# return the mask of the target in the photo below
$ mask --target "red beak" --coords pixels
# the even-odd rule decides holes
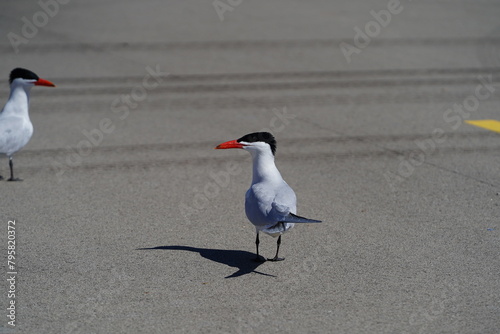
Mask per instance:
[[[51,82],[47,80],[39,78],[34,84],[38,86],[44,86],[55,87],[55,85]]]
[[[238,142],[236,141],[238,140],[232,140],[220,144],[214,149],[223,149],[238,148],[242,149],[245,145]]]

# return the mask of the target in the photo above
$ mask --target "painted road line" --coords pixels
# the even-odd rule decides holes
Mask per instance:
[[[500,133],[500,121],[494,120],[467,120],[465,122],[475,126],[481,127],[486,129]]]

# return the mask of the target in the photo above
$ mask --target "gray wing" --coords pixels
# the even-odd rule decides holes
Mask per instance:
[[[292,212],[296,212],[296,198],[295,194],[291,188],[285,182],[279,194],[275,199],[275,200],[272,204],[273,211],[275,218],[278,222],[299,223],[319,223],[322,221],[310,219],[299,216]]]

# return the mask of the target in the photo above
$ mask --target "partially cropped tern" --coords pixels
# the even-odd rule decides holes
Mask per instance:
[[[9,159],[10,175],[9,181],[20,181],[22,179],[14,178],[13,165],[13,154],[17,152],[27,144],[33,133],[33,126],[30,120],[28,111],[29,107],[29,99],[30,91],[33,86],[45,86],[54,87],[55,85],[49,81],[39,78],[34,72],[21,68],[17,68],[11,71],[9,80],[10,86],[10,95],[6,104],[0,113],[0,154],[6,154]]]
[[[257,261],[266,261],[259,254],[259,232],[261,231],[274,237],[278,237],[276,254],[274,258],[267,260],[274,261],[284,260],[284,258],[279,258],[278,254],[281,242],[281,235],[291,229],[295,223],[320,223],[321,221],[301,217],[296,215],[296,196],[294,192],[291,188],[283,179],[275,164],[276,141],[273,135],[267,132],[258,132],[245,135],[238,139],[225,142],[217,146],[216,149],[224,149],[237,148],[249,151],[252,156],[253,162],[253,173],[252,184],[246,193],[245,206],[246,215],[250,221],[256,228],[256,245]]]

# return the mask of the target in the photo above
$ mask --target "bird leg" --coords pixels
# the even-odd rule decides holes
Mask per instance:
[[[279,250],[281,242],[281,234],[278,238],[277,243],[277,251],[275,257],[271,259],[267,259],[270,261],[281,261],[285,259],[283,258],[279,258],[278,255]]]
[[[255,245],[256,243],[256,258],[253,260],[256,262],[264,262],[267,260],[261,256],[259,256],[259,244],[260,242],[259,237],[259,233],[257,230]]]
[[[10,178],[6,181],[22,181],[22,179],[16,178],[14,178],[13,167],[13,161],[12,157],[9,157],[10,176]]]

